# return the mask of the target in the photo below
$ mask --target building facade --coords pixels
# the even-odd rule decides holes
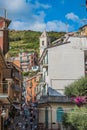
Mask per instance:
[[[55,89],[58,92],[62,94],[64,94],[64,92],[65,86],[66,86],[78,79],[86,75],[86,57],[87,43],[86,45],[87,40],[86,37],[77,37],[69,36],[67,39],[67,35],[65,39],[64,37],[65,42],[61,41],[59,41],[52,47],[46,48],[43,53],[43,54],[40,59],[40,66],[42,74],[42,79],[43,85],[43,87],[45,83],[45,86],[43,91],[47,93],[49,87],[51,87],[51,89]]]
[[[23,86],[23,81],[22,70],[20,66],[20,61],[14,61],[13,63],[13,67],[12,70],[13,68],[12,72],[13,84],[12,88],[13,90],[13,102],[17,102],[21,103],[21,99]]]
[[[11,21],[8,19],[1,17],[0,18],[0,47],[4,55],[8,52],[9,48],[9,41],[8,36],[9,30],[8,32],[8,27]]]
[[[38,74],[32,77],[27,80],[26,81],[26,103],[31,102],[31,103],[35,103],[36,101],[36,99],[37,87],[40,77],[40,75]]]
[[[23,72],[28,72],[28,71],[33,69],[38,66],[38,54],[35,52],[30,53],[26,52],[20,52],[19,54],[19,58],[20,62]],[[32,69],[32,67],[33,67],[33,68]]]
[[[61,123],[62,119],[62,117],[60,121],[59,116],[57,118],[57,110],[62,109],[60,110],[65,112],[66,109],[72,109],[74,105],[71,101],[71,100],[67,98],[64,94],[64,91],[65,87],[72,83],[80,78],[85,76],[87,71],[86,63],[87,57],[87,39],[84,35],[84,37],[81,35],[79,36],[67,34],[65,35],[59,39],[58,39],[51,44],[51,46],[45,47],[44,46],[44,50],[40,58],[40,71],[42,74],[38,87],[37,98],[39,110],[39,121],[41,122],[41,118],[40,117],[44,117],[42,119],[42,123],[46,122],[45,123],[45,128],[48,128],[53,127],[53,122],[56,124]],[[54,110],[55,112],[56,113],[52,114]],[[52,112],[50,115],[50,111],[52,111]],[[49,116],[51,115],[51,117]]]
[[[12,61],[11,62],[11,58],[7,52],[8,52],[9,48],[8,30],[8,27],[10,23],[10,20],[9,20],[5,18],[0,17],[0,130],[4,130],[5,129],[3,128],[8,126],[4,126],[6,120],[7,122],[8,118],[11,118],[11,115],[14,116],[15,114],[14,115],[12,114],[10,115],[9,112],[11,113],[11,112],[15,112],[16,111],[13,111],[17,108],[15,104],[15,100],[17,103],[19,97],[19,102],[21,103],[21,93],[20,89],[21,91],[22,76],[22,72],[20,66]],[[3,111],[5,115],[4,119],[3,117]],[[14,99],[14,94],[16,97],[16,99]],[[15,109],[9,109],[13,107],[14,107]],[[19,96],[18,98],[18,94]]]

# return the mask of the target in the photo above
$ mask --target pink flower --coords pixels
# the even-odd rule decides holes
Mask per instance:
[[[82,104],[86,102],[86,97],[82,97],[78,96],[80,97],[75,97],[71,99],[76,103],[76,105],[80,107],[80,106],[84,105]]]

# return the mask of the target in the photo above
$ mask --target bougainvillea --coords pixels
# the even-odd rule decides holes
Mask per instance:
[[[79,97],[75,97],[71,98],[74,103],[79,107],[81,107],[85,102],[86,104],[86,99],[87,97],[86,96],[82,97],[78,96]]]

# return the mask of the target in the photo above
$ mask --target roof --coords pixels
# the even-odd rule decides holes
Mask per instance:
[[[44,31],[41,35],[40,38],[44,37],[48,37],[48,35],[45,29]]]
[[[14,60],[13,62],[13,66],[17,67],[15,68],[22,72],[21,65],[20,66],[20,61],[18,60]]]
[[[15,60],[14,59],[13,64],[19,67],[20,69],[20,61],[19,60]]]
[[[85,24],[85,25],[79,28],[80,29],[85,28],[83,27],[87,27],[87,24]]]
[[[40,75],[42,74],[39,73],[35,75],[26,80],[26,82],[30,81],[35,78],[36,78]]]
[[[64,96],[56,90],[51,87],[48,87],[48,90],[49,96]]]

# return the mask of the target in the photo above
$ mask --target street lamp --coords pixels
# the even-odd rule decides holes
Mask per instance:
[[[6,117],[6,113],[4,109],[1,114],[1,116],[3,119],[3,130],[4,130],[4,118]]]

